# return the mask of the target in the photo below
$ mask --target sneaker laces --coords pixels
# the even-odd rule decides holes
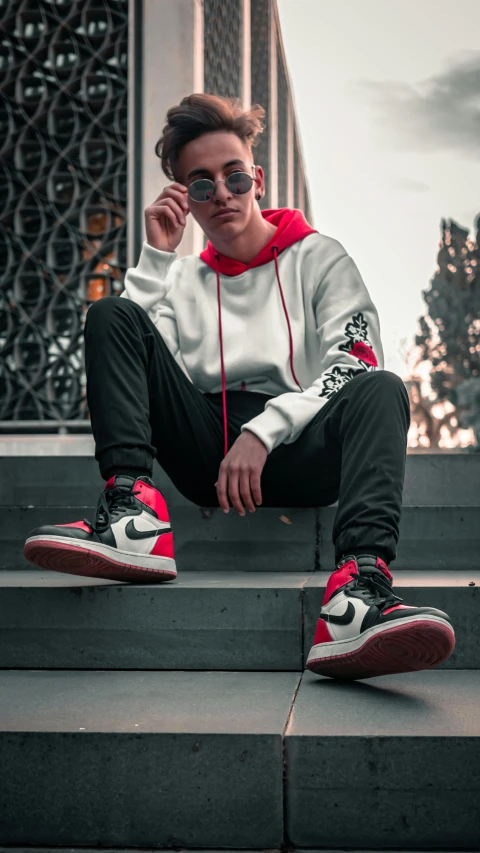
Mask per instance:
[[[362,597],[367,597],[370,601],[381,609],[398,604],[403,602],[403,598],[399,597],[394,593],[388,580],[380,570],[375,568],[362,568],[349,586],[353,589],[357,589],[362,593]]]
[[[87,519],[83,521],[90,526],[95,533],[101,533],[110,527],[114,520],[114,516],[124,514],[125,510],[135,506],[135,495],[139,494],[140,490],[135,491],[125,486],[117,486],[103,491],[97,503],[96,516],[96,523],[94,524]]]

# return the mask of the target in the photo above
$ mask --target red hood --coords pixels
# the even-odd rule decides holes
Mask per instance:
[[[318,233],[307,222],[301,209],[280,208],[282,209],[267,209],[261,211],[263,218],[277,227],[271,239],[251,262],[247,264],[222,255],[216,251],[212,243],[208,241],[207,248],[200,254],[200,258],[211,267],[224,275],[237,276],[249,269],[271,262],[274,258],[271,250],[273,246],[277,246],[279,254],[285,249],[312,233]],[[221,257],[218,263],[215,258],[216,253]]]

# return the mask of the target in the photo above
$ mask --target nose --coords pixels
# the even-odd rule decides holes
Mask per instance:
[[[232,197],[232,193],[228,189],[224,181],[216,184],[216,189],[214,197],[214,201],[227,201]]]

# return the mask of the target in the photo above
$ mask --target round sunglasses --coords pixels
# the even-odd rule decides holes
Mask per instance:
[[[199,179],[192,182],[188,188],[188,194],[191,199],[196,202],[206,202],[212,200],[215,194],[216,184],[224,182],[228,190],[233,194],[245,194],[251,189],[254,182],[254,178],[246,172],[240,171],[235,171],[229,175],[225,181],[220,181],[214,182],[208,179]]]

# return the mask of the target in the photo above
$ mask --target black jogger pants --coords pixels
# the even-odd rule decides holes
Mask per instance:
[[[180,492],[188,499],[203,507],[219,506],[215,486],[223,456],[222,393],[202,393],[186,377],[145,311],[133,301],[117,297],[104,297],[89,308],[85,329],[85,351],[88,404],[101,474],[106,480],[118,467],[151,473],[155,457]],[[407,391],[401,378],[389,371],[380,370],[357,375],[336,392],[292,444],[281,444],[268,455],[261,477],[263,506],[294,507],[326,506],[339,500],[333,531],[336,561],[348,553],[374,553],[391,563],[395,558],[401,512],[410,411]],[[227,391],[228,437],[230,448],[240,433],[241,426],[263,410],[269,395],[245,391]]]

